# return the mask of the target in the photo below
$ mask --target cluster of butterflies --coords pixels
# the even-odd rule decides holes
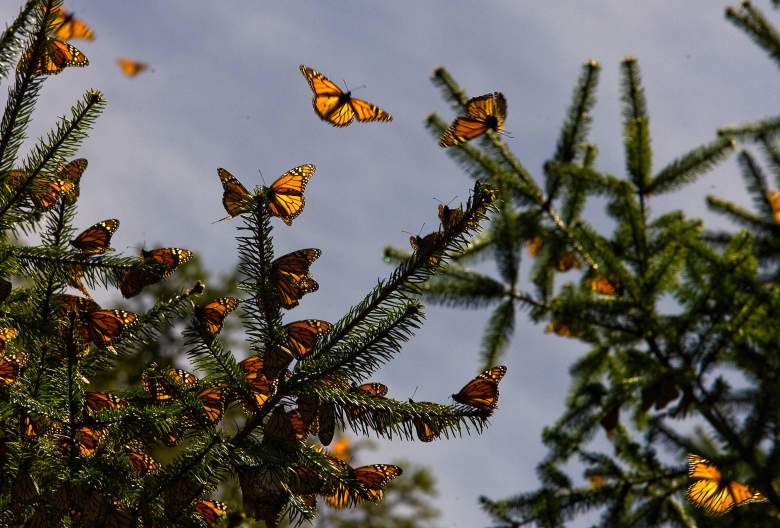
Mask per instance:
[[[54,17],[51,27],[51,32],[43,52],[36,58],[32,71],[32,75],[56,75],[68,67],[84,67],[89,65],[89,61],[85,55],[68,41],[75,39],[90,41],[95,39],[94,31],[82,20],[75,17],[74,13],[67,11],[61,7],[56,6],[51,10]],[[148,69],[148,64],[127,58],[118,58],[117,63],[121,72],[128,77],[133,77]],[[18,71],[25,71],[34,56],[34,51],[30,48],[23,55],[17,67]]]
[[[305,65],[300,65],[300,70],[308,82],[313,93],[312,105],[317,115],[324,121],[336,127],[346,127],[355,119],[362,122],[373,121],[392,121],[392,115],[375,105],[351,96],[350,90],[345,92],[323,74]],[[458,145],[480,136],[488,131],[500,133],[504,132],[507,108],[506,100],[502,93],[497,92],[468,99],[466,105],[466,115],[457,117],[448,129],[441,134],[439,146],[446,147]]]

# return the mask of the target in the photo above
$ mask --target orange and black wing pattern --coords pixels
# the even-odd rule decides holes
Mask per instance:
[[[315,111],[321,119],[336,127],[347,127],[356,117],[360,122],[373,121],[391,121],[393,116],[375,105],[359,99],[352,98],[350,92],[345,92],[321,73],[302,64],[300,70],[308,82],[313,93],[312,103]]]
[[[244,409],[249,415],[254,407],[261,408],[276,391],[277,384],[276,380],[270,379],[263,371],[264,361],[259,355],[252,355],[241,361],[239,365],[244,372],[244,380],[250,389],[253,400],[251,404],[243,403]]]
[[[453,399],[457,402],[489,413],[493,411],[497,405],[499,395],[498,384],[505,374],[507,370],[505,366],[499,366],[487,369],[475,378],[467,383],[458,393],[453,395]]]
[[[65,41],[73,39],[81,39],[89,41],[93,41],[95,37],[94,33],[90,27],[82,20],[75,17],[74,14],[65,10],[60,7],[54,7],[52,11],[56,16],[52,24],[53,30],[53,35],[58,39]]]
[[[112,410],[128,406],[127,401],[118,397],[118,396],[101,392],[88,392],[85,394],[86,406],[86,411],[88,415],[105,410]]]
[[[144,287],[156,283],[172,274],[178,266],[184,264],[192,258],[192,252],[186,249],[174,247],[160,248],[149,251],[142,251],[143,266],[132,267],[125,272],[120,282],[120,291],[125,298],[131,298],[140,293]]]
[[[375,464],[351,469],[350,473],[359,483],[361,489],[355,491],[345,486],[339,486],[334,494],[326,496],[326,502],[331,506],[338,509],[342,509],[354,503],[365,501],[377,502],[382,499],[385,486],[392,480],[403,473],[399,466],[384,464]]]
[[[229,216],[224,219],[229,219],[249,210],[248,201],[251,195],[239,180],[233,176],[230,172],[223,168],[218,168],[217,172],[223,188],[223,194],[222,203]]]
[[[237,298],[233,297],[222,297],[203,306],[197,306],[195,311],[196,317],[203,328],[212,336],[218,334],[221,330],[223,326],[225,318],[238,307],[239,302]]]
[[[88,159],[80,158],[70,161],[65,165],[58,169],[57,175],[63,182],[67,182],[63,186],[63,192],[64,199],[67,204],[72,205],[76,202],[80,192],[80,180],[88,165]]]
[[[18,328],[11,327],[0,327],[0,354],[4,353],[8,342],[13,340],[17,338],[19,334]]]
[[[3,355],[0,355],[0,388],[9,386],[17,381],[23,369],[26,365],[26,357],[11,357]]]
[[[426,267],[431,268],[437,267],[441,260],[441,250],[439,249],[442,245],[443,235],[440,231],[435,231],[423,237],[415,236],[410,236],[410,244],[415,253],[427,255],[426,260]]]
[[[588,280],[588,285],[591,290],[597,293],[609,296],[622,295],[623,289],[619,282],[615,279],[606,277],[602,275],[599,275]]]
[[[216,424],[221,420],[224,410],[224,400],[222,390],[217,387],[208,387],[197,393],[197,398],[202,402],[203,410],[211,424]]]
[[[144,476],[157,473],[161,467],[160,463],[155,460],[149,455],[139,449],[128,449],[127,456],[128,454],[128,459],[134,471],[140,476]]]
[[[448,147],[461,144],[485,133],[489,130],[499,133],[503,132],[507,108],[506,100],[501,92],[495,92],[470,99],[466,105],[466,116],[457,117],[452,125],[442,133],[439,143],[441,147]]]
[[[175,271],[177,267],[189,261],[192,257],[192,252],[186,249],[175,247],[170,247],[166,248],[159,248],[149,251],[142,251],[142,256],[147,263],[162,266],[163,270],[162,274],[162,278],[167,278]]]
[[[198,499],[195,503],[194,511],[204,519],[209,526],[215,526],[221,518],[226,518],[228,510],[226,505],[219,501],[208,499]]]
[[[135,325],[138,321],[138,316],[134,313],[122,310],[97,310],[88,314],[88,328],[91,341],[99,346],[109,347],[116,343],[126,329]]]
[[[120,223],[118,219],[108,219],[95,224],[78,235],[75,239],[71,240],[71,244],[77,249],[86,254],[103,254],[110,246],[111,237],[118,228]]]
[[[142,383],[146,392],[151,395],[156,402],[164,402],[169,401],[175,398],[180,388],[185,390],[193,387],[199,382],[196,376],[182,369],[171,367],[163,372],[150,373],[149,369],[142,371]]]
[[[36,58],[32,48],[27,50],[22,57],[17,67],[17,71],[22,72],[26,70],[29,66],[30,62],[34,60],[32,67],[32,75],[56,75],[62,71],[67,67],[84,67],[90,64],[86,56],[74,46],[60,40],[50,38],[46,44],[44,50]]]
[[[287,225],[291,225],[293,220],[302,212],[305,205],[305,200],[303,194],[306,186],[316,169],[313,164],[303,164],[286,172],[273,183],[267,193],[267,206],[270,213],[275,216],[282,219]]]
[[[309,274],[310,265],[321,255],[320,249],[308,248],[286,254],[272,262],[271,279],[277,289],[281,306],[287,309],[297,306],[300,299],[306,294],[317,291],[319,285]]]
[[[712,462],[698,455],[689,454],[689,477],[695,481],[688,487],[687,498],[691,503],[703,509],[708,513],[714,516],[722,515],[734,507],[754,502],[767,502],[767,498],[759,492],[748,485],[735,481],[726,479]]]
[[[320,336],[330,331],[331,324],[326,321],[313,319],[307,319],[290,323],[285,326],[289,348],[298,360],[303,359],[316,344]]]
[[[388,392],[388,387],[382,383],[372,382],[351,387],[349,392],[380,398],[386,396]],[[345,408],[350,415],[354,418],[362,416],[366,411],[362,408],[351,405],[345,405]]]
[[[123,57],[116,60],[117,64],[119,67],[122,74],[128,77],[134,77],[141,73],[149,68],[149,64],[124,57]]]

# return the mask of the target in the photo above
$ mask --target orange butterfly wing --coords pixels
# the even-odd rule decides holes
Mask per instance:
[[[305,205],[303,193],[308,182],[316,170],[315,166],[311,164],[303,164],[286,172],[271,185],[268,195],[267,205],[271,214],[280,218],[288,225],[302,212]]]
[[[133,470],[141,476],[144,476],[148,474],[154,474],[158,472],[161,466],[160,463],[144,452],[136,450],[130,450],[128,453],[128,458]]]
[[[61,8],[57,8],[52,12],[56,13],[56,17],[52,25],[54,29],[53,32],[54,36],[61,40],[66,41],[72,39],[83,39],[92,42],[95,38],[94,32],[83,20],[75,18],[74,14],[66,11]]]
[[[109,219],[95,224],[78,235],[75,239],[71,240],[71,244],[84,253],[89,254],[102,254],[109,248],[112,234],[118,229],[120,222],[116,219]]]
[[[306,320],[297,321],[284,325],[287,332],[287,341],[296,358],[300,360],[305,357],[317,342],[320,336],[328,332],[331,327],[330,323],[321,320],[311,319]]]
[[[47,43],[43,51],[32,68],[32,75],[55,75],[61,72],[65,67],[84,67],[90,64],[85,55],[75,47],[67,43],[51,38]],[[17,71],[22,72],[27,68],[29,63],[33,56],[33,49],[28,49],[24,54],[17,67]]]
[[[220,518],[224,518],[227,517],[227,506],[222,502],[214,500],[198,499],[195,503],[194,511],[203,518],[210,527],[216,525]]]
[[[254,399],[254,403],[258,408],[263,406],[275,392],[277,384],[275,380],[269,379],[263,372],[263,360],[260,356],[252,355],[241,361],[239,365],[244,372],[244,379],[251,391]],[[244,409],[248,414],[252,412],[252,406],[244,404]]]
[[[455,401],[478,409],[487,412],[492,412],[497,404],[499,395],[498,384],[505,374],[507,370],[505,366],[498,366],[486,370],[469,382],[456,394],[452,396]]]
[[[308,293],[317,291],[318,283],[309,276],[309,267],[321,254],[320,249],[308,248],[284,255],[273,262],[271,273],[272,281],[276,285],[282,307],[289,309],[298,305],[298,300]]]
[[[693,454],[689,454],[689,477],[696,480],[689,486],[687,496],[690,502],[715,516],[724,514],[734,507],[753,502],[767,502],[766,498],[759,492],[748,485],[735,481],[727,481],[713,463],[703,457]]]
[[[88,315],[90,340],[98,346],[110,347],[119,339],[124,330],[137,324],[138,320],[138,316],[134,313],[121,310],[100,310],[92,312]]]
[[[223,326],[225,318],[238,307],[239,302],[237,298],[231,297],[225,297],[218,299],[203,306],[196,307],[196,316],[201,324],[205,327],[209,334],[213,336],[220,332]]]
[[[222,199],[223,205],[228,214],[228,219],[247,211],[247,202],[250,195],[246,188],[230,172],[223,168],[218,168],[217,170],[223,189],[223,197]]]
[[[503,133],[506,114],[506,101],[502,93],[496,92],[470,99],[466,105],[467,116],[458,117],[448,129],[443,132],[440,138],[440,146],[447,147],[460,144],[475,138],[490,130]]]
[[[205,413],[210,423],[215,424],[221,420],[224,409],[224,401],[222,392],[219,388],[213,387],[209,387],[198,392],[197,397],[201,401]]]
[[[357,119],[362,122],[373,121],[392,121],[392,116],[388,113],[377,106],[360,99],[350,98],[350,105]]]
[[[149,65],[146,63],[141,62],[128,58],[120,58],[116,60],[121,71],[125,76],[129,77],[133,77],[144,71],[148,69]]]

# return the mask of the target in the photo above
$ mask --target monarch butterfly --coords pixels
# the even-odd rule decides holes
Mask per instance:
[[[79,332],[83,344],[91,342],[98,346],[109,348],[118,340],[126,329],[137,324],[138,318],[136,314],[122,310],[101,310],[99,305],[90,299],[68,295],[60,295],[58,298],[62,312],[75,311],[79,318],[78,325],[75,330]]]
[[[157,473],[161,467],[160,463],[144,452],[137,449],[129,449],[127,453],[129,461],[134,471],[141,476],[144,476]]]
[[[127,401],[114,395],[101,392],[88,392],[85,394],[86,406],[86,411],[88,415],[105,410],[112,410],[128,406]]]
[[[600,421],[600,424],[605,431],[608,438],[613,438],[615,429],[617,428],[619,422],[620,404],[609,407]]]
[[[356,117],[360,122],[373,121],[391,121],[393,116],[378,107],[365,101],[351,97],[351,92],[344,92],[334,83],[328,79],[321,73],[304,65],[300,65],[300,70],[307,80],[314,95],[312,102],[315,111],[320,118],[334,126],[339,127],[348,126]]]
[[[267,347],[263,355],[264,366],[263,367],[263,373],[271,379],[278,379],[286,371],[288,366],[294,360],[292,353],[286,347],[275,345]]]
[[[561,322],[557,321],[550,321],[545,327],[545,333],[554,333],[559,336],[564,337],[571,337],[575,336],[574,331],[567,325]]]
[[[227,506],[223,503],[219,501],[208,499],[199,499],[195,501],[195,506],[194,511],[203,518],[209,526],[213,526],[217,524],[219,518],[223,518],[227,517]]]
[[[319,284],[309,276],[309,267],[321,254],[320,249],[308,248],[289,253],[273,261],[271,268],[271,281],[275,284],[282,307],[289,309],[299,305],[298,301],[306,294],[317,291]]]
[[[527,242],[527,247],[528,251],[531,256],[535,257],[539,256],[544,243],[543,239],[539,236],[535,236]]]
[[[773,211],[773,216],[776,223],[780,223],[780,192],[774,191],[769,191],[765,194]]]
[[[224,400],[222,390],[217,387],[208,387],[197,393],[197,397],[201,402],[204,411],[208,419],[211,424],[217,424],[220,420],[224,411]]]
[[[305,205],[303,193],[310,178],[314,175],[316,168],[313,164],[303,164],[287,171],[271,184],[266,193],[268,211],[273,215],[280,218],[288,225],[292,225],[292,221],[302,212]]]
[[[307,429],[298,410],[292,410],[286,413],[282,407],[277,407],[274,411],[264,430],[263,442],[278,445],[282,447],[293,447],[294,443],[305,439],[307,435]]]
[[[26,190],[21,194],[30,198],[34,206],[38,211],[45,212],[51,209],[56,203],[59,197],[63,194],[72,191],[74,185],[72,182],[59,178],[37,177],[30,181],[28,172],[21,170],[12,170],[7,173],[5,184],[6,188],[11,191],[15,191],[22,185],[27,185]]]
[[[30,48],[26,50],[17,67],[18,72],[24,72],[29,66],[30,61],[34,59],[35,63],[32,67],[31,75],[55,75],[61,72],[65,67],[84,67],[89,65],[89,61],[85,55],[75,47],[70,44],[53,38],[49,38],[43,49],[36,58],[34,48]]]
[[[179,389],[171,383],[172,380],[175,385],[188,389],[196,385],[198,381],[196,376],[182,369],[171,367],[159,373],[154,373],[154,367],[143,370],[141,378],[143,386],[146,392],[150,394],[155,401],[159,402],[168,401],[172,399],[176,396]]]
[[[143,261],[143,266],[133,267],[126,271],[120,282],[120,291],[125,298],[130,298],[140,293],[143,288],[156,283],[170,276],[178,266],[188,262],[192,257],[192,252],[186,249],[174,247],[158,248],[150,251],[142,250],[141,257]]]
[[[13,327],[0,327],[0,354],[4,353],[6,348],[6,344],[10,341],[15,339],[19,335],[19,331]]]
[[[322,320],[308,319],[290,323],[285,326],[287,334],[287,344],[297,360],[303,359],[315,345],[320,336],[330,331],[331,324]]]
[[[95,224],[81,233],[69,243],[84,253],[89,254],[102,254],[109,248],[112,234],[118,229],[120,222],[116,219],[108,219]]]
[[[459,207],[452,209],[443,204],[438,204],[438,216],[440,220],[442,229],[446,232],[455,229],[463,220],[465,212]],[[475,217],[467,221],[464,227],[467,229],[474,229],[479,224]]]
[[[22,370],[26,365],[26,357],[24,356],[19,358],[0,355],[0,387],[12,385],[18,378]]]
[[[237,178],[234,177],[230,172],[223,168],[218,168],[217,172],[223,187],[223,195],[222,202],[224,207],[229,215],[223,219],[229,219],[240,214],[249,211],[248,202],[250,194]]]
[[[361,489],[355,491],[345,486],[339,486],[334,494],[326,497],[326,501],[331,507],[341,509],[353,503],[365,500],[373,502],[377,502],[382,499],[384,487],[392,480],[403,473],[402,469],[398,465],[376,464],[350,469],[351,476],[359,482]]]
[[[604,276],[598,276],[588,280],[588,285],[592,291],[605,295],[612,296],[622,294],[623,289],[617,280],[608,278]]]
[[[385,397],[388,391],[388,387],[384,384],[374,382],[376,383],[366,383],[359,386],[350,387],[350,392],[379,398]],[[367,411],[359,407],[351,405],[346,405],[345,407],[350,416],[354,418],[364,415]]]
[[[238,307],[239,302],[237,298],[233,297],[222,297],[203,306],[196,306],[195,311],[195,315],[199,322],[212,337],[220,332],[223,326],[224,320],[227,316]]]
[[[90,457],[95,454],[104,435],[104,431],[100,429],[85,426],[78,429],[75,436],[80,457]]]
[[[441,431],[438,427],[436,427],[429,421],[420,416],[412,418],[413,423],[419,440],[423,442],[431,442],[437,437],[438,437]],[[435,404],[428,402],[415,402],[409,398],[409,403],[415,405],[419,408],[425,409],[426,407],[431,409],[435,408]]]
[[[116,60],[122,74],[128,77],[134,77],[139,74],[148,69],[150,67],[147,63],[136,61],[132,59],[123,57]]]
[[[66,41],[72,39],[83,39],[92,42],[95,38],[94,32],[82,20],[75,18],[74,13],[66,11],[60,7],[54,7],[51,12],[56,16],[51,26],[54,28],[53,35],[62,41]]]
[[[426,266],[429,268],[435,268],[440,263],[444,240],[444,235],[440,232],[436,231],[428,234],[424,237],[416,236],[410,236],[410,244],[415,252],[426,256]]]
[[[320,492],[323,488],[325,484],[325,480],[319,476],[316,470],[307,466],[298,466],[294,468],[294,477],[289,481],[290,490],[297,495],[312,495]]]
[[[334,435],[336,422],[335,413],[335,407],[333,403],[327,402],[321,402],[319,406],[318,415],[318,425],[319,423],[318,437],[322,445],[326,446],[330,444]]]
[[[252,355],[241,361],[239,365],[244,372],[244,380],[250,388],[254,401],[252,402],[257,408],[261,408],[276,391],[277,384],[276,380],[269,379],[263,371],[263,360],[260,356]],[[253,409],[252,404],[248,405],[244,403],[243,406],[246,413],[251,414]]]
[[[503,95],[499,92],[492,93],[469,99],[466,104],[466,116],[457,117],[451,126],[441,134],[439,145],[443,147],[449,147],[463,143],[479,136],[490,130],[500,133],[503,132],[507,109],[507,104]]]
[[[315,394],[304,394],[297,397],[297,408],[300,414],[306,429],[313,434],[317,434],[319,429],[318,422],[318,414],[320,402],[319,397]]]
[[[80,158],[71,161],[57,170],[57,175],[61,180],[70,184],[63,192],[65,202],[70,205],[74,204],[79,196],[80,190],[79,184],[82,176],[88,165],[88,159]]]
[[[691,503],[703,509],[710,514],[716,516],[724,514],[734,507],[753,502],[767,502],[768,499],[759,492],[748,485],[735,481],[726,479],[712,462],[700,456],[690,453],[688,457],[689,467],[689,477],[696,480],[688,487],[687,498]]]
[[[497,404],[499,395],[498,384],[505,374],[507,370],[505,366],[498,366],[487,369],[466,384],[457,394],[451,395],[455,401],[478,409],[489,413],[493,411]]]

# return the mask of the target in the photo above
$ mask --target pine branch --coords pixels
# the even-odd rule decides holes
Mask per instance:
[[[13,23],[7,27],[0,37],[0,80],[5,79],[8,75],[9,69],[15,66],[16,60],[24,48],[23,41],[25,37],[29,37],[33,30],[33,24],[35,23],[36,7],[42,4],[40,0],[28,0]]]
[[[515,322],[515,306],[512,298],[500,304],[493,312],[488,323],[482,342],[481,363],[485,369],[496,365],[508,346],[514,330]]]
[[[566,118],[559,137],[554,157],[555,161],[562,163],[569,163],[574,162],[581,144],[586,141],[591,122],[590,112],[596,102],[595,93],[597,87],[600,64],[595,60],[591,59],[583,65],[581,74],[576,84]],[[547,190],[548,196],[556,196],[557,185],[551,185],[548,179]]]
[[[635,57],[626,57],[621,64],[622,68],[622,76],[625,156],[628,174],[642,200],[650,181],[652,168],[652,152],[650,144],[649,127],[646,104],[639,71]]]
[[[737,125],[725,126],[717,130],[718,136],[732,137],[740,139],[754,140],[756,138],[761,136],[774,137],[780,132],[780,116]]]
[[[444,306],[478,309],[492,305],[504,298],[508,293],[504,285],[487,276],[474,271],[450,265],[443,273],[421,285],[419,289],[425,300],[431,303]]]
[[[775,62],[780,66],[780,33],[770,24],[761,11],[757,9],[749,2],[745,0],[738,8],[728,7],[725,12],[726,17],[729,21],[742,30],[757,44],[766,51]]]
[[[648,194],[657,195],[680,189],[684,186],[694,182],[697,178],[713,169],[717,164],[726,159],[736,147],[735,141],[728,137],[723,137],[707,145],[701,146],[674,160],[656,174],[647,189]]]

